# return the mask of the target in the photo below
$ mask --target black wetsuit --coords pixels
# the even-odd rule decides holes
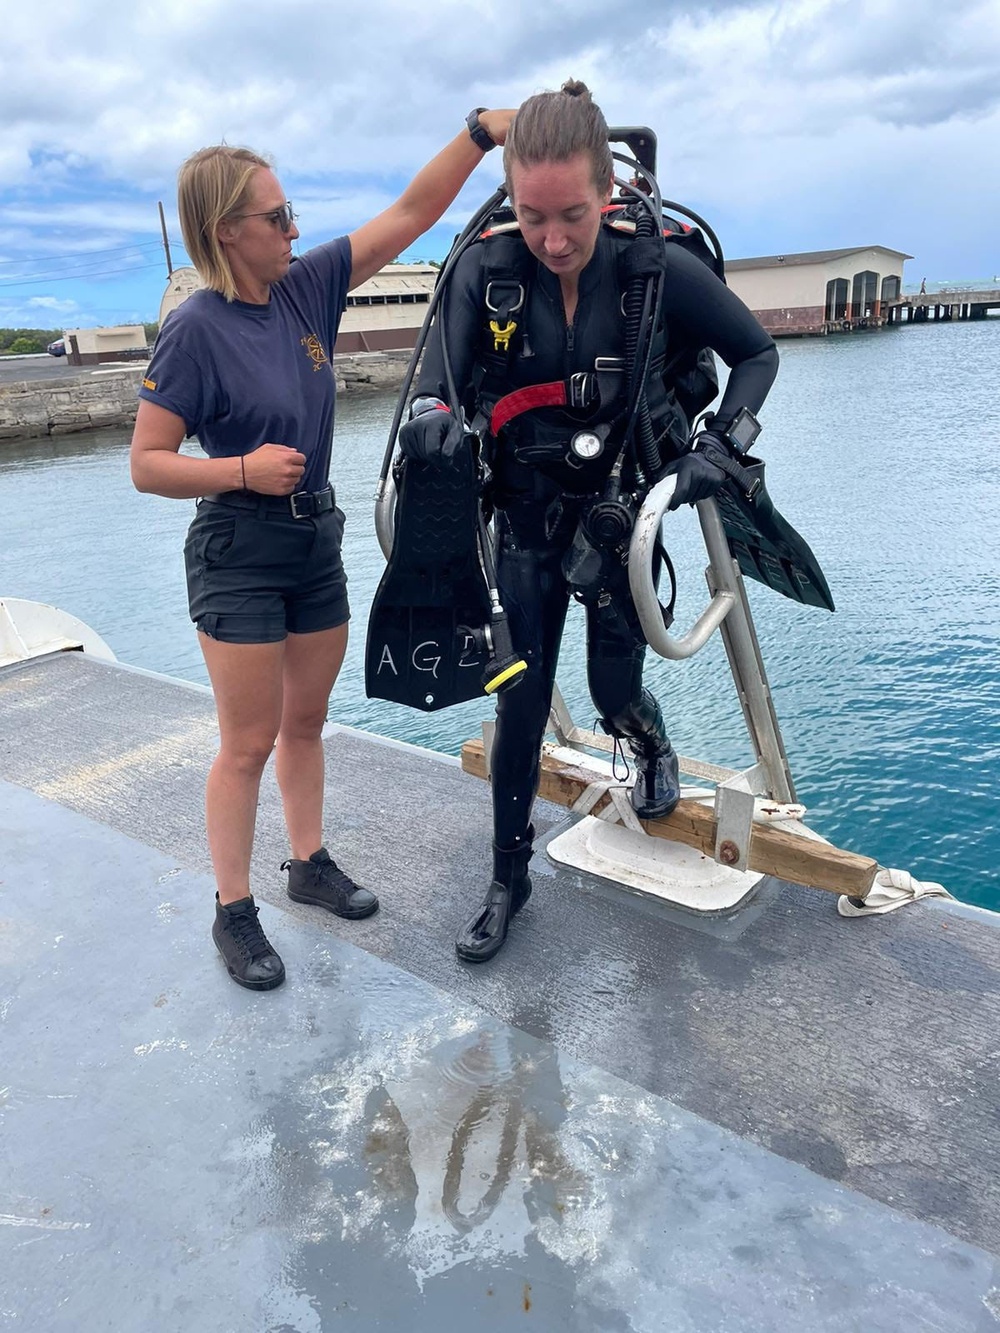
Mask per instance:
[[[603,490],[624,433],[626,394],[624,373],[615,393],[613,373],[602,403],[588,411],[549,407],[532,409],[511,420],[489,444],[498,532],[498,581],[516,649],[529,665],[521,684],[499,695],[497,729],[491,756],[495,841],[500,848],[518,845],[528,828],[570,589],[562,565],[586,505]],[[525,308],[515,316],[518,326],[507,353],[496,353],[490,331],[485,288],[496,271],[488,239],[472,246],[460,260],[450,281],[443,315],[454,382],[470,421],[504,393],[594,370],[596,359],[626,357],[618,258],[630,240],[603,226],[592,259],[579,278],[578,302],[571,326],[566,324],[558,277],[527,255]],[[663,375],[680,349],[713,348],[732,369],[728,385],[714,419],[724,429],[742,406],[758,411],[777,372],[775,344],[746,308],[700,259],[668,240],[661,327],[646,388],[652,422],[665,462],[687,450],[690,423]],[[588,685],[607,732],[628,740],[639,754],[654,754],[667,743],[659,705],[642,683],[645,642],[629,590],[627,568],[621,558],[606,559],[599,587],[586,597]],[[601,457],[581,466],[566,461],[573,431],[600,421],[615,423]],[[416,392],[448,400],[438,319],[425,352]]]

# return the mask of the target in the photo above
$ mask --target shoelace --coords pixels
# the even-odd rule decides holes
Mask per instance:
[[[359,886],[354,883],[347,874],[338,867],[335,861],[331,860],[317,864],[317,878],[320,883],[329,887],[348,898]]]
[[[271,952],[270,946],[257,919],[258,909],[255,904],[249,912],[230,919],[230,929],[237,946],[248,953],[252,962],[256,962]]]

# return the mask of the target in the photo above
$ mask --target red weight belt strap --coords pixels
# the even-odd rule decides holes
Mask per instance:
[[[497,401],[492,410],[490,421],[490,431],[495,436],[510,420],[528,410],[546,406],[564,406],[570,401],[567,390],[567,381],[558,381],[523,388],[510,393]]]

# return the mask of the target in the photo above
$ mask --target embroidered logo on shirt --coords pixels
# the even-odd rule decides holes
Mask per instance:
[[[144,387],[151,391],[156,391],[156,382],[148,378],[144,378],[142,382],[143,386]]]
[[[310,334],[300,339],[300,343],[305,347],[310,358],[313,362],[313,371],[318,371],[325,365],[329,364],[328,358],[321,342],[317,335]]]

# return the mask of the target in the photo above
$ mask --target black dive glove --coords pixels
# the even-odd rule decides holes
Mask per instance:
[[[462,423],[443,405],[435,406],[437,400],[419,399],[414,401],[418,414],[401,426],[398,435],[400,450],[405,457],[435,466],[448,465],[461,450],[465,438]],[[423,402],[431,405],[422,411],[417,405]]]
[[[731,459],[733,455],[721,436],[711,431],[703,431],[696,438],[691,451],[681,457],[672,470],[677,479],[674,492],[668,504],[668,510],[675,510],[685,503],[693,505],[699,501],[717,494],[727,477],[727,472],[717,464]]]

